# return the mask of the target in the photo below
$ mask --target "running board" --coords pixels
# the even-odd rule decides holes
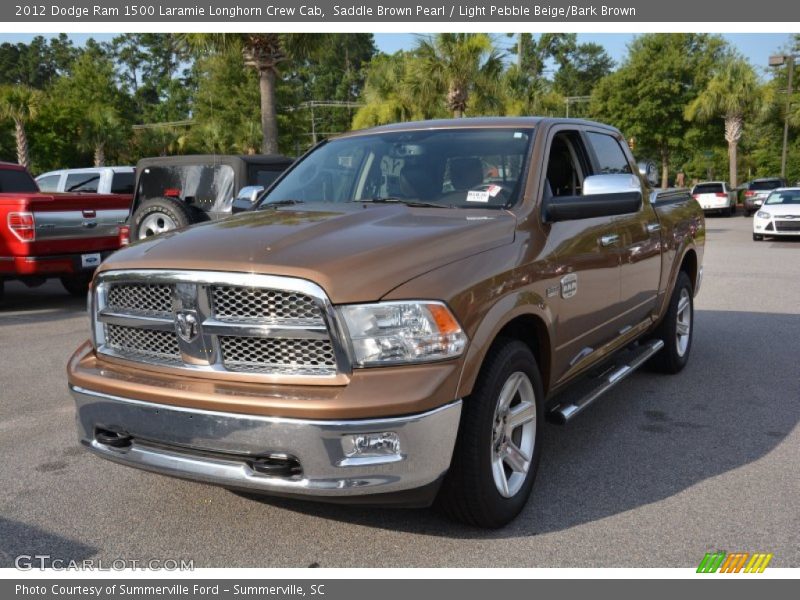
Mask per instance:
[[[578,399],[574,401],[570,400],[556,405],[548,414],[548,420],[562,425],[567,423],[606,392],[618,384],[641,366],[650,358],[663,348],[664,344],[663,340],[651,340],[623,353],[617,360],[623,360],[614,364],[599,375],[585,383],[582,390],[577,392]]]

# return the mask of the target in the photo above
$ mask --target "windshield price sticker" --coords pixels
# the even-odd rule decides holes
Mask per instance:
[[[502,190],[503,189],[501,186],[493,184],[488,187],[487,192],[492,198],[496,197]]]
[[[469,191],[467,195],[466,202],[475,202],[488,203],[490,198],[490,192],[486,191]]]

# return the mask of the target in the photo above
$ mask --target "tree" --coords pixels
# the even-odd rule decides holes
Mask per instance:
[[[455,118],[463,117],[469,107],[471,96],[483,95],[485,100],[490,98],[492,94],[488,92],[496,87],[503,68],[501,54],[495,49],[491,38],[488,34],[478,33],[441,33],[421,39],[416,49],[416,54],[420,60],[418,64],[420,76],[418,80],[420,92],[430,95],[443,92],[445,99],[445,105]]]
[[[714,67],[725,54],[725,43],[720,37],[708,34],[681,33],[641,35],[630,44],[628,57],[617,71],[602,79],[593,90],[590,110],[593,116],[620,128],[626,137],[635,139],[637,153],[652,154],[660,158],[662,170],[661,185],[667,188],[671,155],[683,147],[689,128],[684,118],[685,109],[706,86]]]
[[[184,34],[182,38],[189,47],[201,51],[205,50],[222,51],[234,49],[240,52],[246,66],[253,68],[258,74],[260,97],[261,124],[263,137],[262,144],[262,152],[266,154],[278,153],[279,145],[278,121],[276,102],[276,80],[282,63],[308,55],[309,51],[319,42],[320,36],[312,34],[269,33],[218,34],[197,33],[195,34]]]
[[[557,91],[565,96],[586,96],[590,95],[597,82],[613,71],[614,62],[601,45],[593,43],[579,44],[574,50],[564,54],[564,59],[559,62],[559,68],[554,77],[554,86]]]
[[[724,119],[725,129],[725,139],[728,145],[729,177],[730,185],[735,188],[738,184],[737,171],[737,148],[743,132],[745,119],[753,113],[759,105],[761,94],[761,87],[754,69],[744,58],[734,56],[724,62],[716,71],[703,91],[686,107],[685,113],[686,119],[706,122],[720,115]]]
[[[0,118],[14,121],[16,144],[17,162],[25,168],[30,168],[30,162],[28,142],[26,131],[26,124],[37,117],[42,93],[28,86],[20,85],[7,85],[0,89]]]
[[[106,166],[106,154],[109,149],[114,149],[121,144],[126,137],[125,126],[116,108],[112,105],[99,103],[88,107],[82,124],[79,129],[80,133],[79,145],[93,152],[93,160],[94,166],[99,167]]]

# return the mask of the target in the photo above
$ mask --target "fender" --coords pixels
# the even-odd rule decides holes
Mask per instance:
[[[527,287],[513,291],[496,302],[484,316],[473,335],[463,362],[461,375],[458,386],[458,397],[463,398],[470,394],[486,357],[493,343],[501,331],[516,318],[528,316],[534,317],[544,324],[549,341],[553,336],[553,316],[550,307],[539,294]],[[539,364],[545,383],[550,381],[551,373],[543,371],[550,365],[549,355],[550,347],[548,343],[540,348],[540,352],[547,354],[545,364]]]

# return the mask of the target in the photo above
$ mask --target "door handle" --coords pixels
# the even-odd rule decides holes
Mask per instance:
[[[661,230],[661,226],[660,223],[655,222],[657,223],[648,223],[646,227],[648,232],[651,233],[657,232]]]
[[[600,241],[601,246],[607,247],[616,244],[619,240],[619,234],[610,234],[601,236]]]

